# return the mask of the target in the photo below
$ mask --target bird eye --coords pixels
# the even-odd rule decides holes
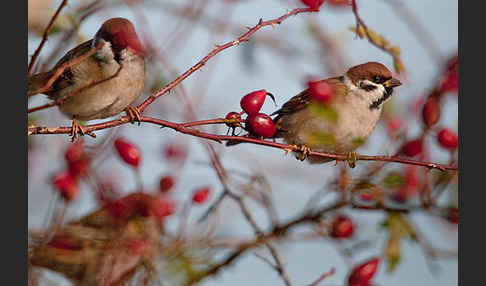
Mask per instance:
[[[377,83],[381,83],[383,80],[384,79],[380,76],[373,76],[372,81],[373,79],[373,82]]]

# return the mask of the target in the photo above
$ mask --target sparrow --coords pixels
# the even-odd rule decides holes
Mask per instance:
[[[50,99],[57,100],[65,99],[59,105],[61,112],[72,119],[72,135],[74,140],[78,133],[83,136],[85,132],[77,120],[86,121],[96,119],[101,119],[116,115],[125,110],[130,118],[131,122],[140,121],[140,115],[138,109],[128,106],[140,96],[144,89],[145,83],[145,71],[144,50],[133,25],[129,20],[122,18],[113,18],[104,22],[93,38],[79,45],[68,52],[59,60],[51,70],[33,75],[28,79],[28,90],[29,96],[41,93],[46,94]],[[75,61],[94,49],[98,49],[92,55],[69,67],[63,72],[46,91],[45,88],[49,81],[63,64]]]
[[[384,103],[390,99],[394,88],[401,85],[400,81],[392,77],[390,70],[382,64],[377,62],[368,62],[350,68],[344,75],[323,80],[331,86],[333,93],[331,102],[326,105],[318,104],[312,100],[309,88],[303,91],[289,100],[278,110],[270,115],[277,115],[273,120],[277,128],[276,138],[282,138],[286,143],[299,147],[300,152],[295,156],[302,161],[306,159],[311,163],[324,163],[334,160],[317,156],[307,156],[310,150],[326,153],[341,154],[348,154],[349,162],[353,168],[356,157],[354,150],[364,143],[374,129],[381,115]]]

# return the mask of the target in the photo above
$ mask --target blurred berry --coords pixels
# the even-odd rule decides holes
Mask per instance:
[[[59,191],[61,196],[66,200],[69,201],[73,199],[76,195],[78,191],[78,188],[76,180],[69,172],[65,171],[55,176],[53,182],[54,187]]]
[[[417,139],[408,142],[402,147],[401,152],[405,154],[406,156],[413,157],[423,152],[423,143],[422,139]]]
[[[194,192],[194,194],[192,200],[194,203],[201,204],[205,202],[208,198],[210,194],[210,188],[208,187],[201,187],[203,188],[196,189]]]
[[[333,94],[333,90],[331,85],[325,81],[309,81],[308,84],[309,93],[310,93],[312,99],[316,102],[322,104],[328,104],[332,99]]]
[[[168,175],[161,178],[159,184],[159,191],[163,193],[165,193],[171,190],[175,184],[175,180],[173,176]]]
[[[437,139],[439,143],[442,147],[446,149],[455,150],[458,146],[458,137],[455,132],[449,129],[442,129],[438,134]]]
[[[331,236],[334,238],[348,238],[352,236],[354,232],[355,227],[353,221],[348,217],[343,215],[339,215],[333,222],[332,225]]]
[[[141,159],[140,151],[139,150],[135,145],[130,142],[119,138],[115,140],[114,144],[118,153],[120,156],[124,161],[126,163],[136,168],[139,166]]]
[[[353,269],[349,277],[348,282],[348,286],[361,285],[368,285],[368,284],[375,274],[379,264],[380,260],[377,256],[359,265]]]
[[[439,121],[440,117],[440,106],[438,100],[434,98],[428,98],[425,103],[422,110],[422,116],[424,124],[428,127],[431,127]]]

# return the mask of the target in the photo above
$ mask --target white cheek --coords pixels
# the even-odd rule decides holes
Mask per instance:
[[[106,41],[105,41],[101,49],[95,53],[95,56],[99,59],[104,62],[109,62],[109,61],[114,59],[114,55],[112,50],[111,47],[111,43]]]
[[[370,105],[375,101],[382,97],[385,91],[385,89],[382,85],[378,85],[368,80],[365,80],[361,82],[367,85],[373,85],[378,87],[371,91],[366,91],[353,84],[351,80],[350,79],[346,77],[345,79],[345,83],[348,87],[351,93],[358,98],[364,102],[369,106]]]

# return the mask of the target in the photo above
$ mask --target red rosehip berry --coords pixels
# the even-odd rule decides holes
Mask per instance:
[[[331,85],[325,81],[309,81],[308,84],[308,88],[312,99],[316,102],[322,104],[328,104],[332,99],[333,93],[333,89]]]
[[[388,133],[392,134],[396,132],[406,125],[405,124],[401,118],[397,116],[393,116],[387,120],[387,124],[386,125]]]
[[[458,78],[457,71],[455,72],[448,72],[445,76],[445,78],[442,84],[440,89],[441,91],[441,93],[443,93],[451,91],[457,91],[458,89]]]
[[[425,103],[422,110],[422,117],[425,125],[430,128],[432,126],[438,122],[440,118],[440,106],[438,100],[434,98],[428,98]]]
[[[193,197],[192,199],[193,203],[201,204],[205,202],[208,198],[210,194],[210,188],[208,187],[201,187],[203,188],[199,188],[194,191]]]
[[[54,177],[53,184],[56,189],[60,192],[60,194],[65,200],[70,201],[75,197],[78,191],[78,188],[76,180],[69,172],[66,171]]]
[[[301,2],[310,8],[315,10],[319,10],[320,6],[323,4],[324,0],[301,0]]]
[[[370,201],[375,199],[375,197],[374,193],[365,191],[366,192],[359,193],[361,194],[359,196],[361,200],[366,201]]]
[[[348,282],[348,286],[361,285],[368,285],[368,284],[375,274],[379,264],[380,260],[377,256],[359,265],[353,269],[349,277]]]
[[[139,255],[143,255],[146,252],[147,248],[147,244],[146,240],[142,239],[133,239],[128,241],[127,241],[126,245],[128,250],[131,254],[139,256]]]
[[[187,148],[185,146],[175,143],[168,143],[170,144],[166,144],[163,148],[163,153],[165,158],[171,162],[183,162],[186,158],[188,154]]]
[[[343,215],[340,215],[333,221],[332,225],[331,236],[334,238],[348,238],[352,236],[354,232],[354,228],[355,228],[353,221],[348,217]]]
[[[458,146],[458,137],[455,133],[455,132],[449,129],[442,129],[438,134],[437,139],[439,143],[442,147],[446,149],[455,150]]]
[[[401,152],[405,154],[406,156],[413,157],[419,154],[423,151],[423,143],[422,139],[418,139],[407,142],[403,147],[402,146]]]
[[[226,115],[225,119],[230,120],[237,120],[241,121],[241,115],[239,113],[235,112],[230,112]],[[233,122],[231,123],[226,123],[227,126],[233,128],[241,126],[241,123],[239,122]]]
[[[252,114],[247,117],[245,126],[248,131],[258,136],[266,138],[271,138],[275,134],[277,130],[275,125],[271,117],[266,114],[262,113]]]
[[[126,163],[136,168],[139,166],[141,160],[141,156],[138,148],[133,144],[123,139],[119,138],[115,140],[114,144],[120,156],[124,161]]]
[[[169,175],[161,178],[159,184],[159,189],[161,193],[165,193],[171,190],[175,184],[175,178]]]
[[[68,168],[69,171],[71,175],[75,178],[76,178],[79,176],[83,175],[87,172],[88,166],[88,162],[85,158],[69,163]]]
[[[458,90],[458,58],[456,54],[449,62],[445,73],[443,78],[444,78],[440,88],[440,93],[448,92],[450,91],[454,91],[454,92]]]
[[[69,165],[70,164],[79,161],[83,158],[84,154],[84,145],[82,140],[78,140],[77,142],[71,143],[65,152],[65,158]]]
[[[250,93],[246,95],[241,99],[240,104],[241,108],[249,115],[255,114],[259,112],[264,103],[266,96],[269,95],[275,103],[275,99],[273,95],[269,93],[262,89],[262,90],[255,91]]]
[[[175,203],[171,200],[166,198],[160,197],[156,197],[158,198],[153,199],[150,205],[150,213],[154,216],[159,219],[162,219],[175,213],[176,209],[175,207]]]
[[[350,4],[350,0],[327,0],[326,3],[330,5],[340,7],[345,6],[349,6]]]
[[[457,224],[458,224],[458,217],[459,211],[457,207],[450,207],[448,210],[447,216],[447,220],[452,223]]]

